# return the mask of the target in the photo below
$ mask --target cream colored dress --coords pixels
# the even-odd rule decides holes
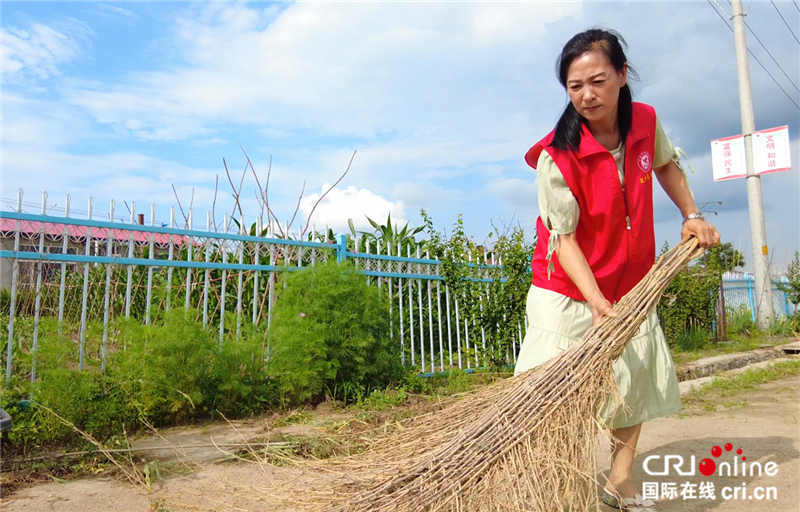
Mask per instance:
[[[615,379],[626,408],[606,406],[602,414],[612,428],[629,427],[680,410],[681,404],[678,383],[673,362],[658,317],[654,311],[642,325],[639,331],[613,366]],[[515,369],[516,375],[544,363],[556,356],[580,339],[592,324],[591,308],[586,302],[575,300],[553,291],[531,286],[528,294],[526,307],[528,326]],[[558,236],[575,231],[580,213],[578,204],[553,160],[545,149],[540,155],[537,166],[539,211],[543,221],[551,231],[551,242],[548,247],[548,259],[552,258]],[[657,168],[672,160],[679,164],[680,157],[657,120],[654,165]],[[624,187],[624,147],[622,143],[619,148],[610,152],[617,162],[620,180]]]

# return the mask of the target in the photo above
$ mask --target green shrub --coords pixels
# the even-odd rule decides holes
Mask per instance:
[[[471,384],[467,373],[459,369],[455,368],[449,371],[446,394],[456,394],[465,392],[471,390],[474,386]]]
[[[488,234],[486,241],[493,240],[490,249],[467,235],[461,214],[450,230],[435,230],[432,218],[422,209],[420,214],[426,224],[425,228],[429,238],[426,244],[431,256],[441,262],[440,273],[452,296],[458,297],[461,319],[470,319],[470,333],[480,333],[481,347],[474,343],[469,347],[462,347],[463,357],[476,362],[476,366],[498,371],[511,364],[514,347],[520,342],[521,333],[525,320],[525,308],[526,298],[531,285],[530,258],[534,251],[536,240],[528,241],[521,226],[497,226],[492,222],[493,231]],[[480,268],[474,264],[464,264],[472,261],[482,266],[486,262],[503,262],[501,267],[492,269]],[[494,279],[490,283],[482,282],[487,277]]]
[[[677,340],[676,349],[681,352],[692,352],[704,349],[708,342],[708,334],[706,330],[695,326],[691,326],[683,331]]]
[[[267,378],[265,361],[263,355],[265,351],[263,347],[264,333],[250,327],[243,330],[241,340],[228,339],[222,346],[222,350],[215,350],[215,359],[211,376],[211,383],[214,393],[208,406],[209,411],[218,411],[227,416],[239,416],[253,414],[278,405],[278,395],[277,384]]]
[[[212,398],[212,372],[219,348],[212,332],[196,322],[181,310],[172,310],[164,324],[142,329],[138,326],[133,327],[135,334],[131,335],[125,350],[115,353],[110,365],[109,378],[116,387],[115,391],[128,398],[143,417],[156,419],[160,423],[162,418],[170,417],[177,422],[182,422],[197,414],[194,410],[199,406],[206,406]]]
[[[122,336],[126,341],[126,349],[116,353],[109,366],[108,378],[132,403],[140,414],[160,424],[185,422],[195,418],[211,416],[217,411],[225,415],[240,416],[260,411],[272,403],[274,395],[272,384],[268,382],[263,361],[262,334],[251,327],[242,329],[241,338],[237,340],[232,334],[227,335],[221,345],[217,329],[205,329],[194,318],[193,313],[176,309],[166,314],[163,323],[147,327],[132,322]],[[228,325],[235,325],[235,318]]]
[[[404,377],[401,384],[404,389],[413,394],[428,395],[434,395],[438,387],[445,385],[446,377],[439,375],[434,375],[430,377],[422,377],[415,371],[408,371]]]
[[[670,347],[675,347],[685,332],[690,329],[700,329],[705,331],[707,339],[713,336],[713,327],[716,316],[716,307],[719,294],[720,272],[716,269],[698,264],[685,269],[674,279],[665,292],[657,307],[658,315],[667,340]],[[669,249],[666,244],[662,250],[662,254]]]
[[[75,341],[45,329],[41,336],[37,356],[38,380],[33,389],[33,400],[29,407],[22,407],[32,390],[24,372],[31,356],[18,360],[18,373],[0,395],[3,408],[11,412],[15,425],[8,435],[14,450],[26,451],[52,442],[68,442],[78,438],[73,430],[46,409],[50,410],[101,441],[126,431],[130,434],[145,428],[145,422],[156,427],[175,425],[213,416],[217,411],[230,417],[254,414],[278,403],[274,384],[267,379],[263,361],[262,334],[252,328],[243,328],[240,341],[228,334],[220,347],[217,329],[205,329],[193,319],[193,313],[178,309],[166,314],[161,323],[144,326],[135,321],[120,321],[114,325],[106,373],[101,372],[99,341],[88,336],[84,371],[78,371],[78,357]]]
[[[754,335],[759,331],[752,317],[752,312],[747,308],[741,307],[733,311],[728,311],[726,315],[728,327],[728,334],[735,335],[746,337],[750,337]]]
[[[326,391],[336,394],[347,389],[380,389],[404,375],[397,342],[389,339],[389,300],[374,286],[367,285],[365,279],[349,263],[341,264],[332,262],[299,272],[289,273],[284,277],[286,288],[278,292],[270,336],[269,371],[278,378],[285,403],[296,404],[322,397]]]
[[[800,251],[795,251],[793,259],[788,266],[786,274],[787,284],[779,283],[778,287],[786,294],[787,300],[796,305],[800,304]]]
[[[357,405],[365,409],[380,411],[402,405],[407,401],[407,395],[405,391],[402,387],[396,390],[392,390],[388,389],[384,391],[377,389],[374,390]]]
[[[770,326],[767,333],[771,336],[782,337],[786,337],[797,336],[800,332],[800,313],[797,313],[792,316],[783,316],[773,322]]]
[[[410,393],[433,396],[440,395],[450,395],[462,393],[470,391],[479,386],[491,381],[492,371],[484,371],[468,372],[457,368],[453,368],[445,373],[441,373],[428,377],[421,377],[415,372],[408,372],[402,382],[402,388]]]

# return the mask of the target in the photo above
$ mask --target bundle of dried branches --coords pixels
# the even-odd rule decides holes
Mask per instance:
[[[598,413],[609,400],[621,409],[611,367],[652,310],[673,278],[702,251],[696,239],[688,238],[660,258],[645,278],[615,306],[617,317],[607,318],[587,332],[581,340],[547,364],[501,382],[436,411],[395,426],[392,431],[373,439],[371,449],[355,457],[307,463],[307,469],[318,471],[324,486],[301,494],[282,486],[269,492],[272,498],[298,509],[341,511],[415,511],[586,510],[596,504],[596,455],[598,432],[607,428]]]

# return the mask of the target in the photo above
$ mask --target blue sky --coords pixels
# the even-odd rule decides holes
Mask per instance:
[[[494,224],[518,222],[532,238],[537,213],[537,176],[522,160],[527,149],[552,128],[567,99],[553,72],[560,47],[575,33],[595,25],[618,29],[629,42],[629,57],[642,79],[634,87],[635,98],[654,105],[670,138],[688,152],[697,174],[690,177],[697,201],[723,201],[712,218],[726,240],[734,243],[752,261],[745,180],[712,183],[709,140],[741,133],[733,36],[708,1],[692,2],[381,3],[139,2],[2,2],[2,208],[9,209],[18,188],[25,190],[26,211],[38,211],[43,190],[58,207],[70,193],[76,215],[85,215],[87,197],[95,198],[94,212],[107,215],[110,200],[116,200],[116,218],[128,216],[124,200],[149,216],[151,202],[156,204],[156,222],[168,221],[174,186],[186,208],[194,190],[195,227],[205,228],[205,212],[212,207],[215,178],[220,177],[216,220],[233,205],[222,162],[224,157],[237,182],[246,163],[238,144],[246,149],[263,183],[272,156],[270,205],[283,222],[292,218],[305,179],[305,194],[293,231],[303,225],[314,201],[344,171],[354,150],[358,151],[349,175],[318,207],[311,222],[344,231],[347,217],[366,229],[365,215],[382,220],[390,210],[394,218],[419,223],[419,208],[426,208],[440,228],[449,226],[463,213],[468,230],[481,242]],[[800,181],[798,177],[800,112],[756,63],[750,60],[757,129],[789,124],[794,169],[762,177],[767,229],[776,269],[782,270],[800,246]],[[795,102],[800,104],[800,47],[776,11],[776,7],[799,36],[800,10],[793,1],[752,2],[746,21],[785,71],[781,71],[749,32],[748,45]],[[680,229],[679,213],[660,190],[656,192],[657,243],[678,241]],[[243,204],[247,221],[260,214],[252,174],[244,181]]]

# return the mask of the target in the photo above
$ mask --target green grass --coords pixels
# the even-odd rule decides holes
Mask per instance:
[[[800,333],[800,316],[796,315],[790,317],[782,317],[771,324],[767,332],[768,336],[783,337],[797,337]]]
[[[369,410],[381,411],[400,406],[406,403],[407,395],[406,390],[402,387],[396,390],[388,389],[382,391],[376,389],[357,404],[356,406]]]
[[[697,389],[693,390],[682,398],[684,405],[684,410],[678,416],[682,418],[692,416],[696,409],[700,409],[710,412],[714,412],[720,407],[727,409],[743,407],[749,404],[745,395],[753,390],[758,386],[787,377],[800,375],[800,360],[776,362],[763,368],[753,368],[739,374],[718,377]],[[793,391],[793,389],[784,386],[775,390],[779,392]]]
[[[709,340],[709,336],[706,330],[695,326],[685,329],[678,338],[675,348],[676,352],[691,352],[703,350],[708,346]]]
[[[512,377],[511,371],[507,373],[481,369],[469,373],[456,367],[447,372],[430,377],[422,377],[412,374],[407,375],[402,384],[409,393],[434,397],[439,396],[445,396],[463,393],[494,382],[500,379]]]
[[[735,400],[731,401],[725,401],[721,402],[722,407],[731,408],[742,407],[747,406],[749,402],[746,400]]]
[[[676,365],[687,363],[700,359],[739,352],[744,352],[762,348],[766,345],[772,345],[776,342],[769,342],[769,340],[753,338],[739,338],[723,343],[712,343],[705,348],[698,350],[683,351],[673,350],[672,354],[673,360]]]
[[[732,336],[737,336],[752,337],[758,335],[758,329],[752,317],[752,314],[750,310],[745,308],[740,308],[736,310],[727,311],[727,325],[728,334]]]
[[[312,414],[308,412],[304,409],[300,410],[296,410],[291,412],[287,415],[274,421],[272,426],[276,428],[296,424],[304,424],[309,422],[312,418]]]
[[[786,377],[800,375],[800,360],[778,362],[763,368],[750,369],[736,375],[717,378],[701,387],[696,393],[701,394],[713,390],[719,391],[722,396],[729,396],[737,392],[754,389],[756,385],[763,384]]]

